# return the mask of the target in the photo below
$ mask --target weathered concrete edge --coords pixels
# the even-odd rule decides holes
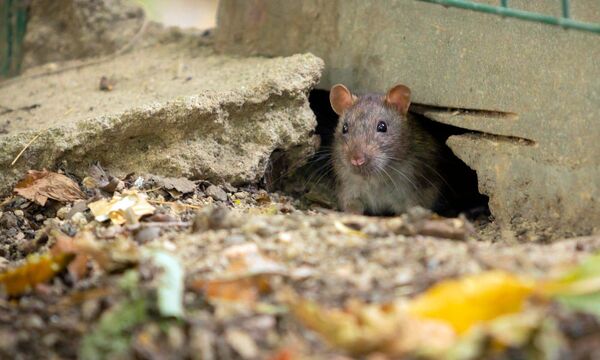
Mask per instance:
[[[500,226],[515,229],[526,227],[530,230],[552,232],[553,237],[595,234],[600,231],[600,204],[596,199],[600,199],[600,189],[588,186],[600,177],[600,168],[593,166],[572,167],[569,172],[565,172],[563,165],[539,161],[539,146],[526,146],[513,141],[477,133],[470,133],[461,135],[452,136],[447,140],[447,144],[455,154],[477,173],[479,191],[488,196],[490,209]],[[590,204],[582,208],[581,204]]]
[[[0,157],[0,195],[11,191],[14,183],[30,169],[62,167],[82,177],[87,169],[75,168],[73,164],[79,164],[90,155],[111,145],[102,140],[98,146],[90,146],[94,139],[102,138],[125,146],[136,136],[149,136],[156,130],[159,139],[163,134],[163,128],[171,126],[178,134],[178,139],[184,139],[190,135],[188,130],[207,117],[226,119],[232,109],[241,109],[245,106],[259,105],[268,103],[271,113],[284,112],[289,113],[289,107],[299,108],[297,114],[309,114],[314,117],[308,105],[308,93],[319,81],[324,65],[323,60],[311,54],[292,55],[292,57],[303,57],[302,66],[296,66],[293,81],[283,83],[267,77],[255,86],[228,91],[205,91],[201,94],[182,97],[174,100],[153,103],[116,114],[104,115],[79,121],[69,126],[51,128],[40,131],[25,131],[18,134],[0,137],[0,147],[6,150]],[[38,136],[13,166],[10,165],[18,153],[36,136]],[[292,148],[301,144],[281,143],[282,148]],[[190,117],[184,116],[192,110],[199,116]],[[176,115],[164,117],[165,114]]]

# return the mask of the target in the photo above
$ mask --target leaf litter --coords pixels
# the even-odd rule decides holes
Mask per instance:
[[[43,207],[49,198],[60,202],[68,202],[83,199],[84,195],[77,184],[65,175],[52,172],[45,170],[40,171],[30,170],[24,178],[15,185],[14,192],[19,195],[27,199],[36,202]]]
[[[559,358],[565,354],[577,354],[583,358],[592,352],[574,344],[589,343],[600,334],[600,255],[585,256],[600,249],[600,239],[593,237],[569,240],[544,247],[536,244],[511,245],[487,242],[466,218],[443,219],[421,209],[393,218],[376,218],[335,213],[277,193],[270,193],[252,186],[239,188],[183,179],[138,175],[116,178],[95,164],[83,182],[85,194],[71,178],[46,171],[30,172],[13,198],[5,198],[0,209],[0,234],[11,247],[0,248],[0,256],[12,259],[0,275],[0,335],[7,340],[0,343],[0,356],[11,356],[23,341],[32,344],[26,352],[33,357],[47,356],[93,358],[193,358],[198,354],[210,358],[330,359],[335,357],[472,359],[520,354],[542,358]]]

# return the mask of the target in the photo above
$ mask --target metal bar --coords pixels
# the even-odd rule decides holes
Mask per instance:
[[[501,6],[506,8],[507,6],[508,8],[508,0],[500,0]]]
[[[10,69],[10,29],[11,25],[10,20],[10,8],[12,7],[11,0],[5,0],[0,3],[0,76],[4,77],[7,76]]]
[[[15,19],[15,29],[13,59],[14,57],[13,66],[13,75],[16,75],[20,73],[23,57],[23,43],[26,31],[27,23],[27,7],[26,1],[18,0],[17,4],[15,7],[16,14],[14,15]]]
[[[517,18],[529,21],[561,26],[565,28],[587,31],[600,34],[600,24],[582,22],[563,17],[559,18],[548,15],[533,12],[510,8],[508,8],[461,0],[418,0],[421,1],[437,4],[445,6],[449,6],[498,15]]]
[[[570,0],[562,0],[562,10],[563,18],[570,18]]]

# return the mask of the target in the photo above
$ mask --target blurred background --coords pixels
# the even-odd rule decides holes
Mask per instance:
[[[216,24],[216,16],[218,0],[138,0],[146,8],[151,19],[169,26],[177,26],[183,28],[194,28],[202,30],[213,28]]]

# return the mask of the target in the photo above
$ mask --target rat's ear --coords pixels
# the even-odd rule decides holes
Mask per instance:
[[[386,102],[396,108],[402,115],[406,115],[408,111],[411,101],[411,90],[406,85],[399,84],[392,87],[388,92],[386,96]]]
[[[352,95],[350,91],[342,84],[336,84],[331,88],[330,95],[330,102],[332,107],[336,114],[340,115],[347,109],[353,105],[356,100],[356,96]]]

